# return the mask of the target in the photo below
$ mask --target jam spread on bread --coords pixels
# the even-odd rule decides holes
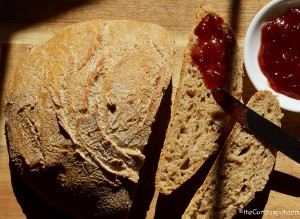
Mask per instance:
[[[258,59],[260,68],[268,80],[270,87],[276,91],[292,98],[300,99],[300,7],[295,8],[290,8],[284,13],[273,20],[270,21],[263,25],[262,30],[261,44]]]
[[[232,55],[235,44],[235,38],[232,32],[227,29],[223,28],[224,22],[222,18],[215,15],[209,13],[205,16],[195,28],[194,33],[197,38],[196,43],[192,46],[191,51],[191,57],[194,63],[198,68],[202,75],[205,85],[210,89],[218,87],[225,88],[230,78],[231,66]]]

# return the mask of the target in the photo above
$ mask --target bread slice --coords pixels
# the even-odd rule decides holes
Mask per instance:
[[[254,197],[256,192],[263,190],[268,180],[275,163],[276,155],[276,149],[270,147],[251,134],[239,124],[236,124],[233,129],[213,166],[203,184],[193,197],[182,218],[186,219],[193,218],[231,218],[236,214],[239,209],[243,209]],[[259,114],[263,116],[279,126],[282,115],[277,98],[268,91],[258,91],[249,101],[248,106]]]
[[[197,40],[197,38],[192,31],[184,56],[183,63],[177,91],[171,110],[171,119],[168,127],[165,142],[160,157],[156,178],[156,187],[160,193],[169,194],[180,186],[191,177],[204,163],[208,158],[217,152],[219,146],[216,142],[228,125],[229,118],[215,101],[211,93],[211,90],[206,87],[199,69],[194,65],[191,56],[191,48]],[[242,90],[243,64],[240,52],[236,43],[232,56],[232,67],[231,78],[228,89],[231,94],[237,98],[241,98]],[[196,22],[197,24],[208,14],[218,15],[210,9],[201,6],[196,15]],[[231,31],[230,27],[225,21],[223,27],[225,31]]]
[[[174,59],[174,40],[164,28],[154,24],[125,20],[100,21],[96,20],[71,25],[48,41],[36,48],[18,69],[12,79],[6,98],[5,110],[6,130],[11,162],[23,179],[36,191],[54,206],[82,218],[120,218],[127,214],[132,202],[134,188],[139,178],[139,171],[144,161],[143,148],[147,143],[155,117],[164,92],[168,85],[175,68]]]

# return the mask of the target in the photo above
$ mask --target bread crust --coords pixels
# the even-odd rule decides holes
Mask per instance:
[[[235,124],[233,129],[226,141],[221,151],[203,184],[195,194],[181,218],[187,219],[194,218],[222,218],[226,219],[232,218],[236,214],[238,210],[242,210],[255,196],[256,192],[262,191],[265,186],[274,167],[277,150],[258,139],[250,133],[239,124]],[[280,109],[279,103],[275,96],[269,91],[258,91],[249,101],[247,105],[256,112],[280,127],[280,121],[283,115]]]
[[[174,41],[168,32],[158,25],[134,21],[124,20],[101,21],[97,20],[71,25],[45,43],[36,48],[17,70],[12,79],[5,102],[5,119],[9,153],[11,162],[23,179],[38,193],[56,207],[82,218],[120,218],[127,214],[132,202],[134,188],[139,178],[138,173],[144,161],[143,148],[147,143],[163,93],[170,81],[171,75],[174,70]]]
[[[191,49],[197,38],[192,30],[189,41],[184,53],[183,63],[178,87],[171,111],[171,119],[168,128],[164,145],[160,157],[156,178],[156,187],[160,193],[169,194],[175,190],[194,175],[207,159],[216,153],[219,147],[216,142],[220,136],[226,129],[229,123],[229,118],[215,101],[210,90],[205,85],[199,69],[194,65],[191,56]],[[241,99],[242,94],[243,70],[243,63],[241,53],[237,44],[233,50],[231,79],[228,90],[236,98]],[[213,10],[206,6],[201,5],[196,14],[195,28],[200,21],[209,13],[215,15],[220,16]],[[224,21],[223,30],[232,31],[230,25]]]

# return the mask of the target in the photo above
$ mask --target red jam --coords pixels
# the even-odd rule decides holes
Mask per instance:
[[[296,99],[300,99],[300,7],[296,8],[289,8],[286,12],[275,19],[265,24],[262,28],[261,46],[258,57],[259,65],[262,71],[267,78],[270,85],[275,91]]]
[[[224,22],[222,18],[211,14],[207,14],[195,28],[194,33],[197,37],[197,42],[192,46],[191,51],[191,57],[193,61],[197,66],[202,75],[205,85],[210,89],[217,88],[215,87],[225,88],[230,80],[231,65],[232,55],[235,44],[235,40],[234,36],[232,32],[222,27]]]

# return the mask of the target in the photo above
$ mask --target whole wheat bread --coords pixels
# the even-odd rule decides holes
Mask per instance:
[[[162,96],[170,81],[171,75],[174,70],[174,41],[166,30],[155,24],[124,20],[112,21],[89,21],[72,25],[32,51],[29,57],[20,65],[11,81],[6,98],[5,111],[6,132],[7,136],[11,163],[26,182],[44,198],[56,207],[82,218],[122,218],[126,215],[131,205],[135,186],[139,178],[139,171],[144,161],[143,148],[147,143]]]
[[[186,219],[197,218],[231,218],[236,214],[239,209],[243,209],[254,197],[256,192],[263,190],[268,180],[275,163],[276,155],[276,149],[270,147],[263,142],[259,140],[251,134],[239,124],[236,124],[233,129],[203,184],[193,197],[182,218]],[[280,121],[282,116],[278,101],[274,95],[268,91],[258,91],[249,101],[248,106],[259,114],[263,116],[277,125],[280,125]]]
[[[156,188],[162,193],[169,194],[180,186],[195,174],[195,173],[205,162],[208,158],[217,152],[219,146],[216,142],[222,133],[224,132],[228,125],[229,118],[215,101],[211,93],[211,90],[207,88],[200,73],[198,68],[193,63],[191,56],[191,48],[197,40],[197,38],[192,31],[184,56],[183,63],[177,91],[171,110],[171,119],[168,127],[165,142],[160,157],[156,178]],[[228,90],[234,97],[241,98],[242,90],[243,64],[237,44],[233,50],[231,79]],[[209,13],[218,16],[215,12],[205,7],[201,6],[196,15],[196,25]],[[231,29],[228,23],[224,22],[223,27],[225,31]]]

